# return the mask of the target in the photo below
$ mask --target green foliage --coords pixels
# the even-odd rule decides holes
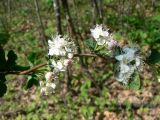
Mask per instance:
[[[92,116],[93,116],[94,111],[95,113],[96,107],[94,106],[88,106],[86,105],[81,107],[81,113],[86,117],[84,118],[88,118]]]
[[[40,54],[36,52],[32,52],[28,55],[27,59],[29,62],[31,66],[33,66],[39,63],[40,63],[39,55]]]
[[[7,63],[9,67],[11,67],[15,65],[16,63],[17,58],[18,58],[16,54],[15,54],[13,50],[10,50],[8,53],[7,57],[8,57]]]
[[[128,85],[129,89],[137,90],[140,89],[141,85],[141,82],[140,77],[138,72],[135,72],[130,81]]]
[[[97,45],[97,42],[95,40],[91,39],[86,39],[88,40],[85,40],[84,44],[85,42],[85,44],[88,48],[99,56],[106,57],[108,54],[108,50],[107,52],[104,46]]]
[[[91,81],[90,80],[86,80],[82,85],[80,88],[81,94],[82,99],[87,98],[88,98],[88,91],[91,86]]]
[[[0,97],[4,96],[4,95],[6,92],[7,91],[7,87],[5,83],[0,80]]]
[[[7,55],[7,59],[6,60],[5,53],[4,49],[0,48],[0,64],[1,62],[0,67],[0,73],[1,71],[0,76],[0,97],[1,97],[6,93],[7,89],[6,82],[5,84],[6,78],[5,76],[9,73],[8,72],[12,71],[10,72],[15,71],[13,72],[18,71],[29,69],[27,68],[29,67],[24,67],[16,64],[16,61],[18,57],[17,56],[13,50],[10,50]]]
[[[33,73],[27,77],[27,84],[25,88],[28,89],[35,85],[36,86],[40,85],[39,84],[39,82],[37,76]]]
[[[0,71],[2,71],[6,69],[6,65],[5,54],[4,50],[1,48],[0,49]]]
[[[154,49],[152,49],[151,52],[151,54],[148,59],[147,59],[150,64],[157,64],[155,63],[160,64],[160,52],[158,50]]]
[[[0,33],[0,46],[2,44],[6,44],[8,42],[10,35],[7,33]]]
[[[94,85],[92,87],[92,81],[88,80],[80,71],[79,63],[74,63],[73,74],[74,83],[70,85],[66,96],[61,97],[60,92],[54,94],[49,96],[40,96],[39,90],[32,92],[30,91],[27,93],[20,90],[21,84],[16,84],[23,81],[18,78],[7,76],[4,74],[0,74],[0,96],[4,95],[8,87],[7,95],[2,99],[0,108],[1,114],[0,119],[15,119],[19,120],[26,119],[30,120],[31,119],[65,120],[69,119],[72,120],[87,119],[85,120],[93,119],[97,114],[101,114],[99,120],[104,118],[103,112],[107,110],[115,111],[119,118],[120,119],[137,119],[132,115],[136,112],[128,101],[123,103],[127,111],[123,111],[123,106],[119,108],[117,106],[121,100],[117,99],[117,93],[125,92],[120,86],[112,77],[112,68],[108,66],[108,62],[100,61],[95,58],[91,59],[87,57],[84,59],[90,63],[88,67],[95,79],[98,85],[101,89],[97,94],[90,92],[90,89],[96,89]],[[4,32],[0,32],[0,44],[6,50],[0,49],[0,72],[5,72],[9,70],[14,71],[22,71],[28,69],[28,67],[17,65],[18,64],[28,65],[33,66],[39,63],[43,63],[47,51],[44,52],[39,39],[42,36],[38,34],[40,29],[37,28],[38,24],[35,9],[34,1],[26,0],[16,0],[4,6],[0,4],[0,12],[4,18],[4,22],[9,34]],[[104,0],[102,9],[103,23],[113,30],[117,35],[117,40],[126,40],[135,42],[141,46],[146,45],[146,44],[154,48],[152,51],[151,56],[146,60],[150,64],[159,64],[159,54],[158,50],[160,47],[159,43],[160,37],[160,12],[159,1],[154,0],[153,3],[156,2],[155,8],[152,7],[151,2],[143,0],[137,2],[133,0],[129,1],[118,1],[118,7],[125,9],[117,9],[117,4],[117,0]],[[91,1],[83,0],[76,0],[70,1],[68,0],[69,4],[70,13],[73,19],[73,23],[75,26],[75,31],[80,33],[83,38],[88,38],[88,30],[92,24],[93,20],[92,13],[97,17],[94,23],[99,23],[98,18],[98,13],[94,14],[92,10]],[[49,37],[56,32],[55,25],[55,13],[53,10],[53,4],[54,0],[39,0],[38,2],[40,9],[40,13],[44,26],[45,34]],[[97,45],[95,40],[90,39],[85,41],[85,45],[93,52],[100,56],[104,56],[108,53],[103,48]],[[38,84],[38,80],[43,79],[43,77],[37,78],[36,74],[42,72],[38,70],[28,76],[27,77],[27,85],[24,87],[28,88]],[[138,75],[134,75],[132,80],[130,82],[128,88],[136,90],[140,89],[140,79]],[[67,35],[69,30],[68,23],[64,16],[65,16],[62,6],[60,6],[61,10],[61,17],[63,33]],[[153,99],[154,105],[158,106],[160,98],[159,95]],[[92,64],[92,60],[97,60],[98,65]],[[122,51],[118,48],[116,48],[116,55]],[[1,20],[0,18],[0,31],[4,28],[1,24]],[[11,116],[5,113],[10,113],[10,110],[14,112]],[[11,3],[11,13],[8,11]],[[5,82],[8,77],[12,79],[6,82]],[[157,95],[159,91],[154,90],[156,95]],[[150,109],[148,108],[145,112],[150,112]],[[89,50],[82,49],[83,53],[84,52]],[[16,113],[19,109],[23,111]],[[15,54],[12,50],[17,51]],[[104,70],[103,66],[107,66]],[[64,102],[66,98],[68,102]],[[10,36],[12,40],[9,41]],[[7,12],[4,8],[7,8]],[[140,111],[137,107],[137,111]],[[138,116],[142,116],[139,113]],[[12,49],[10,52],[9,49]],[[99,11],[101,11],[100,7]],[[107,83],[111,81],[111,83]],[[83,118],[79,117],[83,116]]]
[[[97,44],[95,40],[91,39],[88,39],[84,41],[85,44],[88,48],[89,46],[89,50],[90,49],[93,51],[97,50],[96,49],[96,44]]]

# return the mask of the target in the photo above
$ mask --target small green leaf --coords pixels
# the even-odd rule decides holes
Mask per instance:
[[[91,86],[91,82],[92,81],[89,80],[85,81],[85,84],[84,82],[80,88],[82,98],[87,98],[88,96],[88,91]]]
[[[6,84],[1,81],[0,82],[0,97],[3,97],[7,90],[7,88]]]
[[[30,68],[29,66],[25,66],[15,65],[13,69],[16,71],[21,71],[26,70]]]
[[[140,89],[141,85],[140,77],[138,72],[135,72],[130,82],[129,81],[129,85],[128,85],[130,89],[136,90]]]
[[[7,33],[0,33],[0,44],[6,44],[8,42],[10,35]]]
[[[96,45],[97,44],[95,40],[91,39],[88,39],[84,41],[85,45],[86,45],[93,51],[95,51]]]
[[[32,76],[28,76],[27,85],[26,84],[26,89],[28,89],[35,85],[36,86],[40,85],[39,84],[38,80],[37,80],[35,75],[33,74]]]
[[[158,50],[154,49],[151,50],[151,55],[149,56],[148,61],[151,65],[152,64],[160,63],[160,52]]]

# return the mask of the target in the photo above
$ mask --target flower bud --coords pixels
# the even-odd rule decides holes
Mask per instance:
[[[113,40],[109,40],[111,41],[107,42],[109,50],[110,49],[111,49],[116,46],[118,45],[117,41]]]
[[[67,66],[71,64],[72,62],[72,60],[70,59],[65,59],[63,64],[65,65],[63,66]]]
[[[68,53],[68,58],[71,59],[72,59],[74,55],[72,54],[74,53]]]

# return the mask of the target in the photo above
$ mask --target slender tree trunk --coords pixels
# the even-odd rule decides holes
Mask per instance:
[[[46,41],[47,38],[44,31],[44,28],[40,14],[40,12],[38,2],[37,0],[34,0],[36,11],[37,16],[39,24],[39,30],[38,28],[39,32],[40,35],[41,39],[41,40],[44,46],[46,47],[47,44]]]
[[[54,0],[53,2],[53,6],[55,11],[56,23],[56,27],[58,34],[61,34],[62,36],[62,30],[61,23],[61,19],[60,6],[59,0]]]
[[[66,0],[62,0],[62,4],[64,11],[65,16],[67,21],[68,21],[69,27],[69,31],[70,31],[72,36],[76,38],[74,39],[75,41],[76,47],[77,45],[77,50],[80,55],[81,51],[78,39],[74,26],[72,20],[69,9],[68,5],[68,1]],[[65,73],[65,82],[64,80],[65,84],[64,86],[66,90],[65,91],[69,90],[68,89],[69,83],[69,81],[71,81],[69,74],[69,67]],[[82,60],[80,57],[80,62]]]
[[[92,17],[93,15],[92,19],[93,19],[92,23],[95,24],[96,24],[96,23],[98,19],[98,23],[102,23],[103,21],[103,0],[91,0],[92,10]]]
[[[77,32],[75,30],[74,24],[73,24],[69,9],[68,5],[68,1],[66,0],[62,0],[62,4],[64,9],[64,13],[69,24],[70,29],[72,34],[75,38],[75,42],[77,49],[78,54],[81,54],[81,47],[78,40]],[[94,85],[96,85],[94,78],[90,72],[89,71],[86,65],[85,65],[82,57],[79,57],[81,66],[82,69],[84,74],[90,79],[93,81]]]
[[[11,0],[8,0],[7,3],[7,9],[9,20],[10,23],[11,19]]]
[[[100,23],[103,23],[103,0],[99,0],[99,9],[100,19]]]
[[[64,12],[67,22],[68,20],[69,28],[73,37],[75,37],[75,43],[77,47],[78,53],[79,54],[81,54],[81,50],[80,45],[78,39],[77,32],[76,31],[73,23],[72,20],[69,9],[68,5],[68,1],[66,0],[62,0],[62,4],[64,9]]]

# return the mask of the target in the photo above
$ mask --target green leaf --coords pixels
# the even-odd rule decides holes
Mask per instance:
[[[6,64],[5,53],[3,49],[1,47],[0,49],[0,71],[2,71],[6,69]]]
[[[40,53],[34,52],[32,52],[32,54],[31,52],[27,58],[31,65],[34,65],[39,63],[39,57]]]
[[[137,90],[140,89],[141,85],[140,77],[138,72],[135,72],[130,82],[129,83],[128,88],[129,86],[129,89]]]
[[[28,66],[25,66],[15,65],[13,69],[16,71],[22,71],[27,70],[31,67]]]
[[[160,63],[160,52],[158,50],[154,49],[151,50],[151,55],[149,56],[148,61],[151,65],[152,64]]]
[[[40,85],[39,84],[39,83],[35,75],[33,74],[32,76],[28,76],[27,85],[26,84],[26,89],[28,89],[35,85],[36,86]]]
[[[7,88],[6,84],[1,81],[0,82],[0,97],[4,96],[5,92],[6,94]]]
[[[113,52],[115,57],[116,56],[122,54],[122,48],[118,46],[114,47]]]
[[[88,96],[88,90],[91,86],[91,82],[92,81],[89,80],[85,81],[85,84],[84,82],[80,88],[82,98],[87,98]]]
[[[7,33],[0,33],[0,44],[6,44],[8,42],[10,35]]]
[[[5,75],[4,74],[0,74],[0,82],[5,82],[6,80]]]
[[[95,51],[96,45],[97,44],[95,40],[91,39],[88,39],[84,41],[85,45],[89,47],[92,51]]]
[[[12,66],[16,64],[17,56],[14,52],[15,51],[11,50],[8,52],[7,58],[8,56],[7,64],[10,66]]]

